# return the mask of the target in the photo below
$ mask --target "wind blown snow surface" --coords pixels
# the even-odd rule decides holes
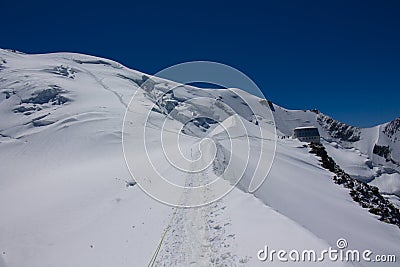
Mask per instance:
[[[226,168],[225,157],[231,153],[217,120],[234,129],[236,116],[243,118],[251,136],[255,121],[263,129],[269,129],[269,124],[260,117],[254,117],[242,98],[260,108],[272,108],[278,137],[290,135],[294,127],[312,125],[319,128],[329,155],[347,172],[353,177],[375,185],[396,204],[400,193],[399,170],[400,153],[398,125],[396,121],[367,129],[361,129],[342,124],[317,111],[290,111],[239,90],[209,90],[183,86],[155,105],[155,93],[166,92],[177,83],[149,77],[142,73],[129,69],[114,61],[85,55],[66,53],[30,55],[0,49],[0,266],[148,266],[213,266],[319,265],[336,266],[396,266],[396,263],[326,261],[322,262],[280,262],[275,256],[274,261],[260,261],[257,257],[258,252],[268,246],[269,250],[314,250],[318,253],[330,247],[337,249],[337,240],[344,237],[348,243],[347,249],[370,250],[376,255],[395,255],[399,261],[400,231],[398,227],[383,222],[353,201],[348,190],[331,181],[334,174],[321,167],[319,160],[304,144],[290,138],[277,138],[275,159],[266,181],[253,193],[248,193],[251,176],[248,171],[230,193],[209,205],[195,208],[177,208],[160,203],[143,192],[132,178],[126,165],[122,148],[122,130],[124,114],[134,93],[142,95],[133,103],[138,110],[151,111],[152,117],[146,129],[150,144],[159,141],[157,121],[169,114],[172,129],[179,128],[192,112],[208,117],[218,115],[212,119],[196,119],[185,124],[183,128],[182,150],[189,156],[197,157],[195,147],[200,147],[205,136],[212,138],[218,145],[205,151],[216,152],[214,164],[199,174],[182,174],[166,163],[162,156],[163,148],[153,144],[150,153],[159,164],[159,171],[168,176],[177,184],[191,186],[207,183],[217,178]],[[212,196],[212,192],[205,191],[201,194],[184,193],[176,197],[183,204]],[[179,110],[175,109],[182,100],[206,97],[218,100],[211,102],[194,102]],[[132,130],[143,129],[138,120],[131,120],[128,125]],[[133,144],[142,142],[140,134],[129,136]],[[138,164],[138,170],[144,177],[151,172]],[[132,155],[139,164],[145,155]],[[219,101],[235,108],[231,111],[225,108]],[[249,138],[254,147],[256,138]]]

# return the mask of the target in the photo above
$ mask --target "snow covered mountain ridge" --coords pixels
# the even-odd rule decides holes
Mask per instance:
[[[336,120],[324,114],[317,110],[288,110],[275,105],[274,117],[276,121],[277,127],[284,135],[290,135],[292,130],[296,127],[303,126],[314,126],[318,127],[321,135],[328,149],[329,154],[336,160],[340,166],[356,179],[378,186],[382,192],[393,198],[397,206],[400,193],[400,175],[399,177],[400,165],[399,125],[400,117],[390,122],[379,125],[369,128],[362,128],[351,126]]]
[[[117,266],[147,265],[156,247],[159,256],[152,261],[161,266],[189,265],[193,262],[199,265],[244,266],[264,266],[257,260],[256,252],[267,243],[273,247],[289,249],[324,248],[335,245],[338,239],[344,237],[349,241],[349,248],[369,249],[378,254],[397,254],[400,233],[396,226],[379,221],[377,217],[355,203],[347,190],[331,181],[335,173],[321,167],[320,160],[297,140],[281,137],[291,135],[294,128],[301,126],[318,126],[328,155],[351,177],[378,187],[381,193],[399,207],[400,175],[399,119],[370,128],[351,127],[315,110],[289,110],[239,90],[200,89],[189,86],[178,86],[173,82],[160,79],[129,69],[114,61],[80,54],[64,53],[29,55],[0,49],[0,173],[0,213],[4,219],[0,223],[0,266]],[[255,192],[248,194],[254,162],[250,156],[249,166],[239,183],[228,195],[210,205],[195,209],[172,209],[149,198],[132,181],[122,153],[123,116],[134,94],[140,96],[132,101],[137,110],[126,120],[133,146],[142,144],[143,127],[141,119],[149,112],[150,116],[146,129],[150,154],[159,165],[157,171],[180,185],[196,186],[206,184],[228,170],[227,181],[236,175],[234,168],[229,170],[226,160],[232,156],[241,165],[245,157],[231,150],[226,133],[230,130],[234,139],[240,142],[243,135],[237,129],[240,124],[247,130],[250,146],[258,148],[258,126],[270,134],[272,122],[262,114],[266,109],[272,113],[277,136],[275,158],[267,179]],[[182,148],[189,148],[185,157],[196,159],[199,155],[194,148],[198,146],[216,158],[203,174],[182,174],[177,170],[166,165],[157,134],[168,116],[167,133],[178,129],[182,134]],[[150,173],[141,164],[142,155],[131,155],[138,164],[134,170],[145,183]],[[177,200],[188,202],[201,201],[203,197],[213,197],[207,190],[204,195],[182,194]],[[216,146],[200,142],[205,136],[216,141]],[[257,112],[250,109],[246,102],[252,103]],[[355,263],[356,266],[365,266],[369,263]],[[339,262],[327,265],[347,265]]]
[[[310,125],[317,126],[322,134],[323,138],[329,141],[337,141],[345,147],[353,147],[357,148],[362,143],[368,143],[367,154],[372,158],[373,162],[381,163],[383,160],[393,167],[398,170],[400,159],[399,145],[400,133],[400,117],[390,122],[373,127],[364,129],[348,125],[338,121],[328,116],[317,110],[303,110],[304,114],[300,115],[302,111],[294,110],[288,110],[273,104],[276,108],[275,115],[277,122],[277,128],[285,135],[291,135],[293,128],[300,126],[306,126]],[[18,98],[20,103],[13,108],[13,112],[22,114],[29,116],[36,112],[41,110],[40,105],[47,106],[47,104],[56,105],[61,105],[71,100],[67,96],[69,92],[54,84],[48,84],[39,90],[27,82],[22,90],[16,91],[16,84],[22,81],[13,81],[9,84],[3,76],[1,92],[4,98],[8,99],[13,95]],[[127,69],[120,64],[109,60],[86,56],[85,60],[79,58],[83,55],[64,53],[66,54],[59,53],[57,57],[62,58],[71,57],[73,63],[109,66],[116,69]],[[76,74],[79,70],[73,67],[60,64],[41,70],[44,73],[50,73],[60,77],[66,77],[73,80]],[[147,80],[147,86],[154,87],[154,82],[148,79],[147,75],[136,72],[130,72],[130,75],[125,75],[121,73],[116,74],[122,79],[130,81],[140,86]],[[8,69],[7,57],[29,56],[19,52],[7,50],[2,50],[2,56],[0,59],[0,70]],[[361,136],[377,128],[379,128],[378,133],[373,137],[377,140],[374,144],[370,139],[360,142]],[[164,103],[163,109],[172,110],[178,101],[173,96],[168,103]],[[32,123],[39,126],[46,122],[36,118]],[[129,77],[134,73],[136,78]],[[13,69],[14,74],[19,70]],[[26,79],[30,75],[25,75]]]

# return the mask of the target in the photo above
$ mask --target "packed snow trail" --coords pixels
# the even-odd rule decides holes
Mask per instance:
[[[301,226],[263,204],[253,196],[235,188],[228,195],[215,202],[201,207],[184,208],[178,207],[172,212],[170,221],[162,235],[151,260],[149,266],[262,266],[267,263],[258,260],[257,251],[267,245],[273,248],[306,249],[303,243],[312,244],[309,248],[318,249],[327,248],[328,244]],[[185,186],[189,188],[204,185],[217,178],[212,169],[210,167],[201,173],[187,174]],[[193,193],[200,191],[185,190],[181,198],[182,207],[187,203],[193,203],[193,198],[200,198],[205,204],[211,193],[205,188],[200,194]],[[309,262],[302,263],[296,262],[282,262],[274,261],[274,265],[280,264],[300,266],[309,266]],[[330,266],[347,266],[347,264],[330,262]],[[281,239],[284,232],[285,241]],[[257,229],[256,233],[252,229]]]
[[[184,207],[176,207],[171,218],[171,224],[167,226],[166,233],[166,238],[162,238],[163,243],[161,245],[160,255],[156,261],[156,266],[211,266],[215,257],[213,259],[211,243],[213,241],[210,237],[210,222],[212,222],[209,217],[212,212],[210,205],[199,207],[193,207],[185,208],[186,204],[197,197],[199,203],[208,203],[209,199],[206,186],[200,193],[194,193],[199,191],[190,190],[190,188],[200,186],[211,182],[214,177],[208,170],[207,175],[204,173],[188,173],[185,183],[186,190],[182,193],[181,204]],[[193,156],[192,149],[190,155]]]
[[[230,247],[234,247],[234,235],[226,233],[224,227],[230,225],[230,219],[221,217],[223,211],[226,207],[222,199],[216,202],[202,207],[181,208],[183,207],[176,208],[171,218],[172,224],[167,227],[168,231],[160,250],[159,256],[156,261],[156,266],[212,266],[216,265],[229,266],[235,266],[236,255],[231,255],[230,251]],[[200,185],[214,176],[208,175],[204,174],[196,174],[188,175],[187,186],[196,186],[200,181]],[[182,203],[188,203],[187,199],[192,197],[207,198],[207,190],[203,191],[203,194],[194,195],[192,191],[186,190],[182,197]]]
[[[172,223],[164,243],[164,248],[161,253],[157,266],[177,266],[179,265],[190,266],[196,263],[203,266],[209,266],[211,256],[210,245],[210,241],[208,238],[208,227],[206,217],[208,207],[202,207],[200,208],[177,208],[172,217]],[[190,197],[196,197],[186,192],[183,196],[183,201]],[[191,180],[193,176],[191,174],[188,180]]]
[[[210,183],[217,178],[209,166],[205,171],[194,173],[189,172],[185,174],[186,179],[184,185],[186,188],[183,192],[179,201],[181,206],[175,208],[171,215],[169,223],[166,227],[150,261],[149,266],[212,266],[216,264],[221,264],[229,266],[234,266],[234,256],[229,253],[232,244],[234,235],[231,235],[230,240],[222,227],[229,225],[229,218],[220,218],[221,212],[225,207],[220,208],[224,200],[220,200],[215,203],[209,204],[199,207],[186,207],[192,203],[209,203],[212,195],[209,188],[204,186]],[[196,149],[194,154],[194,148],[198,148],[198,144],[203,140],[197,140],[194,146],[191,142],[184,144],[190,153],[191,160],[193,160],[202,153]],[[192,161],[191,170],[195,169],[196,161]],[[190,190],[194,187],[201,187],[201,190]],[[169,172],[174,172],[173,167],[171,166]]]
[[[298,224],[268,207],[252,196],[235,188],[230,194],[218,201],[203,207],[189,208],[176,208],[172,214],[170,223],[160,243],[159,252],[153,262],[154,266],[264,266],[269,264],[287,266],[310,266],[311,262],[280,262],[276,260],[270,263],[259,261],[257,257],[257,251],[267,245],[272,249],[299,249],[312,249],[319,250],[326,249],[329,245]],[[339,262],[326,262],[330,266],[347,266],[347,264]],[[196,175],[189,175],[187,180],[191,182]],[[183,200],[191,195],[185,194]]]

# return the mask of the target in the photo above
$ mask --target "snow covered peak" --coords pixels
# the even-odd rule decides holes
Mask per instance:
[[[267,243],[275,248],[302,249],[335,247],[336,240],[341,237],[347,238],[351,248],[369,249],[377,253],[393,254],[397,252],[400,235],[397,227],[384,223],[354,202],[347,191],[333,182],[333,173],[321,167],[320,161],[300,141],[282,136],[291,136],[294,127],[317,126],[328,154],[352,177],[375,185],[395,204],[399,193],[399,120],[367,129],[349,126],[317,111],[289,110],[238,89],[202,89],[182,85],[129,69],[118,63],[107,59],[71,53],[29,55],[0,49],[0,212],[3,218],[0,224],[0,264],[14,266],[146,266],[160,243],[160,236],[165,237],[157,262],[168,266],[189,264],[195,257],[200,265],[210,264],[211,260],[226,266],[235,265],[264,266],[255,255]],[[228,181],[238,173],[236,167],[245,161],[249,162],[240,182],[227,196],[202,209],[172,209],[155,201],[142,192],[131,178],[122,151],[122,130],[124,114],[134,94],[141,96],[133,100],[139,118],[150,111],[152,116],[146,129],[150,139],[149,148],[159,171],[178,184],[195,186],[216,177],[225,171],[231,155],[237,161],[224,178]],[[159,132],[160,122],[167,119],[171,122],[167,130],[179,130],[186,144],[196,144],[203,139],[213,139],[217,145],[212,146],[205,142],[203,152],[215,153],[215,159],[204,174],[179,175],[177,169],[163,164],[166,160],[159,142],[160,137],[151,133]],[[258,153],[246,154],[230,150],[224,130],[230,131],[234,139],[242,139],[244,129],[250,146],[257,151],[275,152],[259,145],[260,129],[266,142],[274,141],[275,127],[280,138],[276,143],[276,155],[267,179],[254,193],[249,190],[257,165],[264,166],[266,161],[257,161]],[[124,121],[138,134],[129,133],[134,145],[142,145],[143,124],[133,116]],[[148,170],[140,164],[145,155],[136,155],[141,180],[150,182]],[[183,195],[174,196],[181,201],[194,201],[197,196]],[[263,115],[266,109],[274,114],[274,122]],[[196,150],[188,149],[185,157],[197,156]],[[188,246],[178,246],[183,239]],[[203,255],[200,260],[193,255]]]

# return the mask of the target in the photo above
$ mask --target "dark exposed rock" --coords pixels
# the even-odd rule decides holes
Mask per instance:
[[[124,67],[120,64],[112,61],[100,59],[81,59],[83,60],[77,59],[73,59],[73,61],[79,64],[87,64],[102,65],[107,66],[118,69],[122,69]]]
[[[152,107],[152,111],[162,114],[162,113],[158,108],[154,107]]]
[[[194,125],[195,126],[204,132],[206,132],[211,126],[212,125],[218,123],[218,122],[211,118],[205,117],[196,117],[187,122],[182,128],[182,132],[186,134],[190,133],[191,132],[190,128]]]
[[[36,127],[40,127],[49,125],[54,123],[54,121],[46,120],[35,120],[33,121],[32,122],[33,126]]]
[[[335,138],[341,140],[339,141],[355,142],[360,140],[360,136],[361,132],[359,128],[357,127],[351,126],[333,119],[330,117],[323,114],[319,114],[317,118],[318,123],[329,133],[332,138]]]
[[[153,90],[155,85],[156,85],[156,82],[151,79],[147,76],[146,75],[142,75],[142,80],[140,85],[143,89],[147,91],[151,91]]]
[[[262,99],[261,101],[260,99],[260,104],[265,105],[263,106],[269,107],[271,111],[275,111],[275,109],[272,102],[268,100],[264,99]],[[236,94],[235,97],[237,97]]]
[[[152,80],[152,79],[145,75],[142,75],[141,79],[134,78],[121,74],[117,74],[116,76],[130,81],[135,83],[140,87],[146,91],[148,91],[148,92],[153,90],[155,85],[156,85],[156,82]]]
[[[389,146],[382,146],[375,144],[373,149],[373,153],[377,155],[386,159],[386,161],[390,161],[391,159],[391,151]]]
[[[398,141],[398,135],[400,132],[400,117],[399,117],[387,124],[384,129],[383,132],[385,134],[394,142]]]
[[[112,65],[112,64],[106,61],[102,60],[82,60],[74,59],[73,61],[79,64],[95,64],[108,65]]]
[[[337,165],[331,157],[327,153],[324,146],[321,144],[310,144],[310,153],[316,154],[317,156],[321,158],[321,165],[335,174],[333,181],[337,184],[342,185],[350,190],[349,194],[353,199],[357,203],[364,208],[368,209],[370,213],[379,216],[379,220],[387,223],[397,225],[400,229],[400,211],[391,203],[381,195],[377,187],[369,185],[368,184],[354,179]]]
[[[168,100],[164,101],[163,105],[165,108],[168,114],[169,113],[178,105],[179,105],[179,102],[175,100],[171,99],[166,99]]]
[[[24,113],[24,112],[36,110],[36,108],[34,107],[30,107],[21,106],[17,107],[13,109],[14,113]]]
[[[2,92],[5,96],[6,99],[9,99],[11,96],[16,94],[17,93],[13,90],[3,90]],[[1,81],[2,81],[1,77],[0,80]]]
[[[49,88],[37,91],[31,95],[33,96],[27,99],[23,99],[21,102],[23,103],[42,104],[43,104],[51,102],[54,104],[60,105],[65,103],[69,101],[69,99],[61,95],[63,91],[57,86],[52,86]]]
[[[142,85],[143,81],[140,79],[133,78],[122,74],[116,74],[117,77],[128,80],[134,83],[140,87]]]

